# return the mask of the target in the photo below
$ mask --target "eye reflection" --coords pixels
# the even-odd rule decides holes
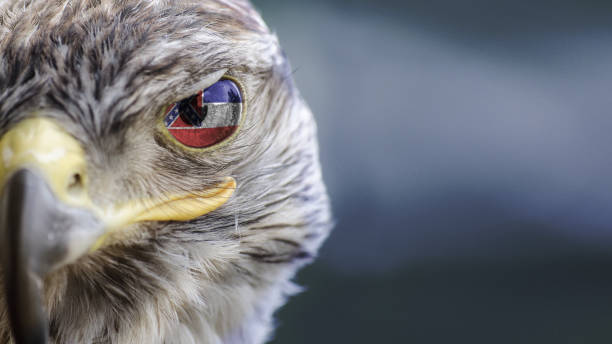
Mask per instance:
[[[222,79],[209,87],[189,97],[171,105],[167,109],[164,121],[165,126],[170,134],[180,143],[193,148],[206,148],[219,143],[230,137],[238,129],[243,109],[243,99],[241,91],[237,84],[232,80]]]

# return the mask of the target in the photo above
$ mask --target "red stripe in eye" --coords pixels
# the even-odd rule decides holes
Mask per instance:
[[[181,128],[192,127],[194,126],[190,124],[185,122],[182,117],[178,116],[176,119],[169,128],[169,129],[174,128]]]
[[[171,135],[181,143],[190,147],[197,148],[204,148],[219,143],[231,135],[237,130],[237,126],[225,126],[227,127],[205,128],[176,129],[168,128]]]

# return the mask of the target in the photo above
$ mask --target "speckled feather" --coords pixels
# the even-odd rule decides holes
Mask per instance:
[[[109,246],[51,274],[45,281],[45,304],[49,314],[51,339],[56,343],[261,343],[270,338],[274,325],[272,313],[299,289],[290,281],[298,268],[311,261],[330,229],[329,204],[319,168],[315,122],[292,82],[291,71],[277,41],[248,2],[237,0],[122,1],[11,0],[0,2],[0,134],[22,119],[35,114],[53,117],[81,142],[87,153],[91,198],[101,205],[147,195],[159,195],[180,190],[202,190],[226,176],[234,176],[239,188],[225,205],[210,214],[188,222],[137,224],[110,238]],[[194,93],[208,74],[224,69],[243,84],[249,102],[245,122],[234,140],[216,149],[203,152],[188,151],[167,140],[157,126],[163,107]],[[12,342],[3,299],[0,303],[0,343]]]

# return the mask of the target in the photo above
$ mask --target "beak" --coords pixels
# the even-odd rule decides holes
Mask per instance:
[[[109,235],[122,229],[131,224],[144,221],[185,221],[198,217],[216,209],[229,199],[236,187],[235,180],[230,177],[211,188],[200,192],[185,194],[163,195],[155,199],[137,199],[103,208],[93,203],[88,193],[87,165],[84,152],[77,140],[62,129],[50,119],[33,118],[21,121],[0,139],[0,255],[9,315],[16,343],[46,343],[48,336],[48,323],[41,299],[44,278],[52,271],[104,246]]]

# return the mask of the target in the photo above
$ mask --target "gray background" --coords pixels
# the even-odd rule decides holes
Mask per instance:
[[[276,31],[293,65],[295,80],[317,117],[324,174],[332,199],[337,225],[316,262],[298,275],[297,281],[307,289],[279,312],[276,343],[608,343],[612,342],[612,120],[612,3],[608,1],[445,0],[415,1],[283,1],[261,0],[254,2],[271,28]]]

